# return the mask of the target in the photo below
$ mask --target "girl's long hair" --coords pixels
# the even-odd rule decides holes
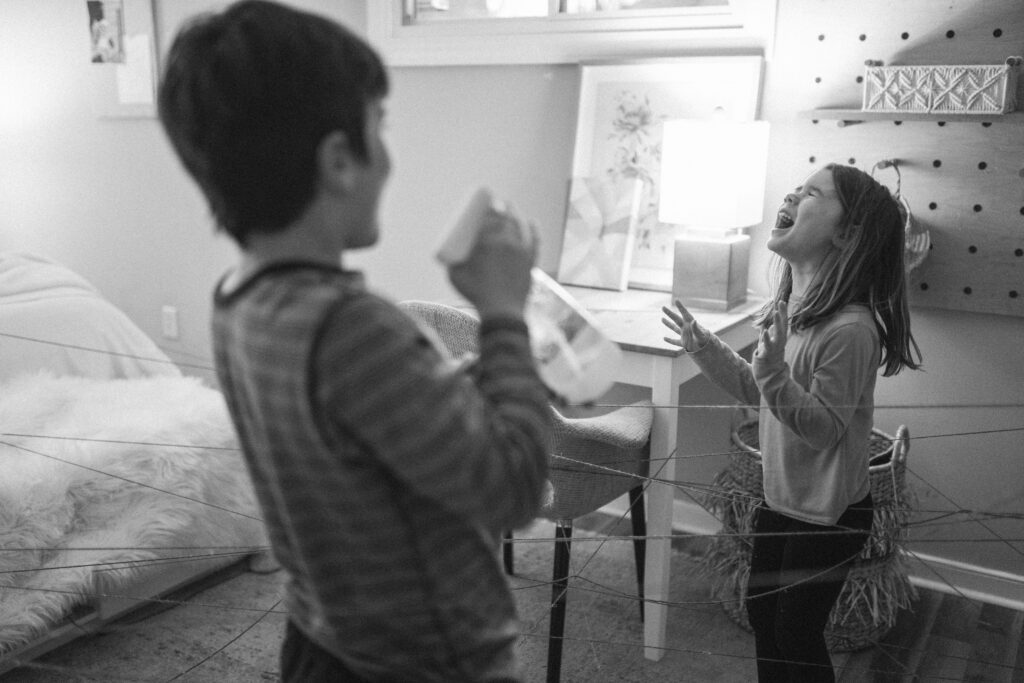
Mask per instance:
[[[864,304],[872,311],[882,347],[880,366],[884,366],[883,376],[892,376],[905,368],[919,369],[921,359],[920,350],[911,332],[904,269],[904,222],[898,202],[886,188],[865,172],[849,166],[831,164],[825,167],[830,170],[843,210],[839,228],[842,246],[833,249],[824,260],[799,309],[791,312],[790,324],[794,330],[806,329],[832,316],[848,304]],[[773,295],[758,317],[757,325],[767,326],[778,303],[789,300],[792,289],[792,271],[788,263],[777,257],[775,263]]]

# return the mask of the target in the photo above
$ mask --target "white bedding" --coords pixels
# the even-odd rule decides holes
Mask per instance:
[[[42,375],[26,375],[0,384],[0,572],[0,653],[40,635],[93,592],[92,565],[241,551],[240,546],[266,547],[267,541],[222,396],[189,376],[106,380]],[[139,567],[128,564],[105,589],[117,594]]]
[[[124,313],[109,302],[84,278],[57,263],[38,255],[0,251],[0,379],[9,379],[18,375],[46,370],[58,375],[115,378],[151,376],[180,376],[181,372],[145,333],[140,330]]]
[[[94,570],[114,566],[98,589],[111,595],[130,594],[130,580],[142,571],[152,570],[154,559],[241,552],[245,546],[266,547],[267,540],[221,393],[182,373],[146,335],[84,279],[56,262],[29,254],[0,252],[0,654],[44,635],[76,606],[90,601],[95,592]],[[143,603],[150,595],[133,595]]]

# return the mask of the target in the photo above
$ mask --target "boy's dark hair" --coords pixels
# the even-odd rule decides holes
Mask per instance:
[[[905,221],[898,201],[889,190],[868,174],[851,166],[830,163],[826,168],[830,171],[844,213],[839,228],[843,246],[828,254],[804,298],[800,310],[790,311],[792,327],[797,330],[810,327],[832,316],[847,304],[856,303],[868,306],[873,313],[882,348],[881,362],[886,376],[894,375],[904,368],[919,369],[921,354],[911,332],[904,265]],[[778,301],[788,301],[792,290],[792,271],[788,264],[779,258],[776,284],[772,298],[762,311],[757,324],[768,325]]]
[[[388,94],[388,78],[383,62],[373,49],[358,36],[327,18],[262,0],[243,0],[220,13],[197,16],[178,33],[170,49],[158,93],[159,117],[175,150],[204,193],[219,226],[244,247],[250,234],[278,232],[300,216],[314,196],[316,177],[316,149],[326,135],[336,130],[344,133],[355,155],[365,160],[367,151],[364,133],[367,104]]]

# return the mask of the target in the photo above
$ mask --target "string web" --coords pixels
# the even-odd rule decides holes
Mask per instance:
[[[584,572],[608,544],[648,540],[676,540],[730,537],[749,544],[749,534],[724,529],[713,534],[675,531],[668,535],[637,536],[620,534],[578,535],[566,541],[586,549],[586,556],[570,570],[568,591],[612,597],[627,602],[664,605],[668,609],[703,611],[722,608],[734,600],[711,598],[699,600],[655,600],[609,586],[588,577]],[[1024,511],[966,509],[908,465],[905,471],[951,506],[931,509],[915,505],[894,508],[895,512],[914,513],[916,519],[904,522],[905,530],[974,525],[980,526],[990,538],[963,536],[912,539],[915,546],[930,543],[997,543],[1024,557],[1023,538],[1001,536],[988,522],[1024,519]],[[200,607],[254,614],[254,620],[191,666],[159,680],[169,682],[183,678],[237,641],[272,614],[286,615],[277,599],[267,608],[205,603],[199,600],[129,595],[95,590],[77,591],[21,586],[1,586],[0,590],[68,593],[87,599],[110,598],[173,608]],[[680,455],[675,450],[667,457],[648,460],[653,474],[644,476],[609,465],[596,465],[553,454],[550,467],[557,470],[560,461],[586,466],[593,476],[626,476],[642,482],[644,493],[652,483],[674,488],[708,511],[705,501],[747,495],[705,483],[658,478],[668,462],[743,454],[749,451],[737,449]],[[191,562],[197,559],[244,557],[269,550],[269,546],[220,545],[216,546],[160,546],[174,554],[151,559],[9,570],[0,574],[66,569],[72,567],[157,566]],[[85,467],[44,452],[46,440],[96,442],[146,447],[224,450],[239,450],[205,444],[104,440],[70,436],[0,432],[0,439],[34,439],[43,444],[32,448],[0,440],[0,446],[76,467]],[[1002,402],[961,404],[937,403],[876,405],[875,409],[967,409],[1024,408],[1024,403]],[[652,647],[641,642],[591,638],[578,635],[563,635],[562,641],[593,649],[609,646],[635,650],[638,656]],[[88,467],[87,470],[258,522],[259,517]],[[948,432],[908,436],[911,442],[1024,431],[1024,424],[1007,428]],[[31,660],[7,660],[15,666],[67,676],[67,680],[102,680],[57,665]],[[0,336],[153,362],[167,361],[0,332]],[[663,646],[662,652],[753,660],[755,656],[703,649]],[[44,551],[146,550],[150,548],[52,547],[41,548],[8,546],[0,548],[0,552]],[[703,409],[733,411],[746,407],[733,404],[677,404],[652,406],[656,408],[682,410]],[[537,633],[547,615],[521,625],[520,646],[529,639],[548,639],[547,633]],[[927,562],[920,562],[949,593],[971,600],[955,584]],[[519,576],[520,585],[511,587],[514,592],[551,589],[554,582]],[[923,655],[925,651],[887,643],[885,649],[875,648],[897,666],[902,666],[892,651]],[[983,665],[1017,678],[1024,675],[1022,667],[998,661],[983,661]],[[187,353],[197,362],[174,364],[196,370],[215,372],[211,360]],[[516,538],[503,541],[517,545],[557,543],[556,538]],[[136,625],[114,621],[103,625],[103,633],[136,629]],[[614,529],[630,515],[629,505],[604,526]],[[102,681],[133,683],[155,680],[104,675]],[[788,532],[782,535],[824,535],[842,533],[841,529],[804,532]],[[977,658],[946,651],[945,658],[978,662]],[[586,408],[622,408],[633,404],[595,403]],[[903,542],[900,550],[911,558],[921,558]],[[95,632],[75,623],[74,615],[65,618],[85,634]],[[801,581],[811,581],[831,568],[827,568]],[[868,669],[859,672],[873,674],[892,673]],[[962,680],[937,676],[929,680]],[[760,497],[748,496],[751,504]]]

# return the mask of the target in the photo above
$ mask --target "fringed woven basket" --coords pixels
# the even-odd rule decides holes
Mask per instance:
[[[836,652],[862,649],[879,641],[894,625],[899,610],[909,607],[917,595],[909,580],[899,551],[906,540],[906,528],[910,507],[905,479],[909,434],[902,425],[895,438],[873,429],[869,472],[874,511],[871,534],[861,554],[852,566],[843,589],[831,614],[825,634],[829,649]],[[746,611],[746,591],[750,568],[751,540],[754,511],[763,498],[763,484],[757,420],[747,420],[733,432],[733,440],[740,450],[730,455],[730,464],[715,477],[712,491],[703,502],[723,523],[722,531],[712,538],[707,552],[702,559],[702,568],[712,579],[712,591],[730,617],[746,630],[751,631]]]

